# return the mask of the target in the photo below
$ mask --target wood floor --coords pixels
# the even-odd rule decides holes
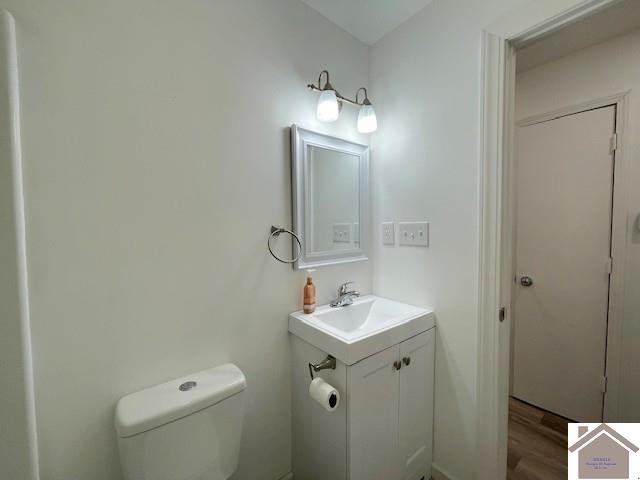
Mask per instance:
[[[567,431],[568,420],[515,399],[511,397],[510,401],[509,422],[508,464],[508,480],[567,480]]]

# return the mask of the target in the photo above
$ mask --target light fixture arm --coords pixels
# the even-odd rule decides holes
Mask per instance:
[[[308,84],[307,86],[310,90],[322,92],[322,91],[331,90],[335,91],[335,88],[331,85],[330,80],[330,73],[326,70],[322,70],[319,75],[318,80],[318,85],[312,84]],[[322,86],[322,77],[324,73],[326,80],[324,86]],[[336,91],[336,95],[339,99],[341,97]]]
[[[330,83],[330,76],[328,70],[324,70],[320,72],[318,79],[318,87],[322,90],[334,90],[331,84]],[[322,82],[321,84],[322,75],[325,74],[326,76],[326,82],[324,87],[321,87]]]
[[[360,106],[365,105],[371,105],[371,103],[368,97],[368,93],[366,87],[362,87],[357,90],[355,98],[355,103]],[[358,99],[359,94],[362,90],[364,93],[364,98],[362,102],[359,102]]]
[[[333,87],[330,83],[329,78],[329,72],[326,70],[322,70],[318,78],[318,84],[308,84],[307,86],[310,90],[315,91],[321,92],[327,90],[333,90],[336,92],[336,96],[339,102],[343,102],[355,106],[370,105],[371,103],[368,98],[367,88],[362,87],[357,91],[355,100],[352,100],[339,94]],[[360,91],[364,91],[365,97],[362,102],[358,102],[358,96]],[[326,76],[326,82],[323,88],[321,83],[323,74],[327,75]]]

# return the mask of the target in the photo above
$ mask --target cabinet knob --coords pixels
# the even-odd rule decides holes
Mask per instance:
[[[533,279],[529,276],[522,276],[520,279],[520,284],[524,287],[529,287],[533,285]]]
[[[402,363],[399,361],[395,361],[393,365],[396,370],[400,370],[402,367]]]
[[[411,362],[411,358],[409,357],[404,357],[403,359],[403,363],[407,366],[409,366]]]

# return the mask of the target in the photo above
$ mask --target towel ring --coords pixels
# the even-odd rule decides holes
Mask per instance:
[[[301,255],[302,251],[302,244],[300,239],[298,235],[292,231],[281,227],[271,226],[271,232],[268,238],[267,244],[269,252],[276,260],[282,263],[288,264],[292,264],[298,261]],[[278,236],[282,233],[287,233],[291,235],[296,241],[299,247],[298,251],[298,255],[290,260],[286,260],[282,259],[276,255],[273,251],[271,247],[271,239]]]

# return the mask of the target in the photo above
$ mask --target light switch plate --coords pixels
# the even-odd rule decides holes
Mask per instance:
[[[395,245],[395,230],[393,222],[386,222],[381,224],[381,228],[382,242],[383,245],[391,245],[391,246]]]
[[[402,246],[408,246],[429,247],[429,222],[403,222],[399,224],[399,244]]]
[[[333,243],[351,243],[351,223],[337,223],[333,225]]]

